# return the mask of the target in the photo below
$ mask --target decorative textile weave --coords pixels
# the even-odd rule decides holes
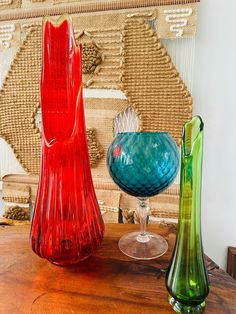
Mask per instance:
[[[192,87],[194,51],[194,39],[196,32],[198,5],[199,0],[81,0],[77,1],[69,0],[0,0],[0,134],[12,148],[15,155],[26,172],[35,174],[39,173],[40,153],[40,135],[36,121],[40,101],[39,88],[41,69],[41,25],[43,16],[53,14],[56,18],[66,12],[72,15],[76,40],[83,44],[83,73],[84,99],[89,150],[95,187],[107,190],[114,189],[106,167],[106,152],[116,132],[141,130],[146,131],[169,131],[180,145],[183,123],[191,116],[192,108],[191,87]],[[169,211],[169,219],[177,215],[163,204],[161,209],[158,204],[153,206],[153,216],[160,217]],[[127,205],[123,194],[120,201],[124,210],[129,210],[133,204]]]
[[[89,98],[85,98],[84,105],[85,103],[85,110],[86,124],[87,128],[92,128],[96,125],[96,138],[99,144],[100,142],[105,156],[98,161],[95,167],[92,168],[92,172],[93,178],[95,182],[95,188],[97,183],[109,182],[113,183],[109,175],[106,164],[106,153],[109,146],[113,139],[114,120],[117,114],[123,111],[128,105],[127,100],[115,99],[109,99]],[[91,161],[91,154],[90,159]]]
[[[179,74],[172,62],[170,57],[158,38],[156,33],[146,20],[139,17],[132,16],[125,21],[123,42],[124,46],[123,77],[122,79],[124,91],[129,101],[135,109],[141,121],[141,130],[146,131],[163,131],[168,130],[179,145],[181,141],[182,131],[182,124],[191,117],[192,109],[192,99],[190,93],[181,79]]]
[[[123,220],[124,223],[132,223],[137,222],[137,216],[134,215],[134,211],[137,205],[137,202],[135,198],[119,190],[119,188],[112,182],[106,182],[95,179],[95,189],[99,205],[105,222],[111,222],[118,223],[119,218]],[[3,179],[3,191],[4,209],[6,213],[10,209],[19,207],[24,209],[24,211],[29,212],[29,205],[35,203],[37,193],[38,175],[23,175],[6,175]],[[162,193],[156,196],[150,198],[150,211],[149,219],[150,223],[154,223],[158,220],[166,218],[176,220],[178,215],[179,193],[179,185],[174,184]],[[122,217],[119,217],[119,208],[121,209]],[[14,211],[19,212],[15,208]],[[0,225],[2,221],[0,218]],[[98,171],[101,172],[102,168]]]
[[[41,27],[32,27],[28,32],[13,61],[3,84],[0,94],[0,106],[1,110],[0,117],[0,134],[11,146],[17,158],[21,163],[25,170],[31,173],[39,173],[40,153],[40,136],[35,126],[34,119],[34,115],[37,109],[39,102],[39,74],[41,70]]]
[[[18,8],[21,7],[22,3],[22,1],[20,0],[0,0],[0,11],[6,9]]]

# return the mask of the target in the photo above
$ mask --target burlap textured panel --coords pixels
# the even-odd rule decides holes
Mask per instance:
[[[127,100],[115,99],[86,98],[84,101],[85,106],[86,128],[96,127],[96,131],[97,141],[102,144],[105,153],[103,157],[98,162],[96,167],[92,168],[92,174],[94,182],[96,182],[98,188],[102,188],[102,184],[111,183],[112,185],[114,184],[111,179],[108,172],[106,164],[106,154],[107,150],[113,139],[113,135],[114,119],[117,114],[129,106]]]
[[[153,7],[154,2],[146,1],[136,2],[136,9],[133,1],[132,8],[125,10],[110,10],[129,7],[130,3],[119,1],[106,3],[102,1],[96,1],[93,6],[91,1],[79,1],[77,11],[82,4],[84,9],[79,13],[72,15],[77,41],[96,45],[98,47],[99,61],[90,73],[85,73],[83,77],[84,86],[91,89],[118,89],[128,94],[128,100],[124,101],[126,107],[132,105],[135,109],[140,119],[142,130],[165,130],[170,131],[178,143],[180,142],[183,122],[191,116],[191,98],[187,90],[163,47],[161,47],[158,37],[175,38],[177,31],[170,31],[174,17],[167,17],[177,10],[189,10],[184,12],[187,23],[183,28],[182,37],[194,36],[196,29],[197,4],[180,1],[175,6],[173,1],[157,1]],[[19,39],[16,35],[27,29],[27,37],[21,45],[9,70],[0,94],[1,117],[0,133],[12,147],[16,156],[26,171],[33,173],[39,173],[40,142],[38,130],[35,126],[34,116],[39,104],[39,86],[41,67],[41,17],[34,18],[52,8],[46,5],[50,3],[45,0],[45,6],[39,5],[35,10],[6,12],[11,19],[18,17],[25,20],[11,22],[16,26],[13,36],[19,44]],[[94,129],[95,136],[91,144],[97,142],[96,151],[93,151],[93,160],[97,162],[98,168],[93,170],[96,178],[101,181],[103,174],[107,180],[109,176],[105,168],[104,157],[100,160],[95,157],[100,152],[99,145],[101,145],[105,156],[106,150],[112,139],[113,135],[112,130],[107,141],[107,133],[102,136],[95,118],[93,124],[87,123],[87,127]],[[31,0],[23,0],[22,8],[34,6]],[[101,9],[102,4],[107,11],[87,12],[90,10]],[[107,100],[97,99],[97,104],[102,105]],[[59,7],[55,10],[60,9],[61,14],[66,7]],[[0,19],[4,19],[7,15],[1,15]],[[138,28],[136,22],[142,20]],[[27,17],[35,17],[32,19],[24,19]],[[157,30],[152,29],[156,24]],[[1,22],[0,27],[6,25]],[[96,114],[100,112],[94,108]],[[10,44],[15,44],[13,39]],[[109,111],[104,111],[105,116]],[[113,123],[111,118],[109,123]]]
[[[15,204],[13,205],[4,205],[4,210],[5,212],[3,216],[4,217],[7,219],[12,219],[18,221],[28,221],[30,218],[29,204],[27,207]]]
[[[96,167],[100,159],[103,158],[104,154],[104,150],[102,146],[97,140],[97,132],[95,128],[88,128],[86,131],[87,138],[88,150],[90,161],[91,168],[92,167]]]
[[[36,200],[36,196],[39,176],[35,175],[8,175],[3,178],[3,192],[4,210],[5,212],[4,216],[5,218],[20,219],[25,219],[24,211],[27,215],[29,220],[29,203],[34,204]],[[99,205],[103,218],[106,223],[117,223],[118,221],[120,202],[121,195],[121,191],[113,184],[114,189],[102,189],[101,186],[95,190]],[[0,223],[4,220],[0,220]]]
[[[98,201],[99,206],[102,214],[103,220],[107,223],[118,223],[119,215],[119,209],[121,192],[120,191],[96,189],[96,194]]]
[[[135,220],[133,213],[136,203],[135,198],[120,192],[109,176],[106,165],[106,151],[113,138],[113,120],[116,115],[132,105],[139,117],[142,130],[169,131],[179,144],[181,138],[183,122],[190,117],[192,102],[191,97],[166,51],[160,44],[160,39],[190,38],[195,36],[198,4],[199,0],[113,0],[109,1],[99,0],[79,0],[75,2],[68,0],[0,0],[0,59],[6,64],[0,68],[1,73],[8,72],[4,82],[3,88],[0,92],[0,133],[11,145],[18,159],[27,171],[33,173],[39,173],[40,141],[34,118],[39,102],[39,86],[41,67],[41,28],[42,16],[51,15],[57,16],[66,13],[72,14],[77,41],[97,47],[96,63],[92,64],[88,56],[83,78],[84,87],[91,89],[117,89],[128,95],[128,100],[95,98],[85,99],[85,107],[88,139],[93,167],[92,172],[97,195],[106,220],[116,220],[119,205],[125,212],[132,213],[131,219]],[[156,221],[156,217],[176,218],[178,210],[178,195],[173,186],[161,195],[151,199],[150,220]],[[37,179],[34,184],[30,185],[30,191],[21,191],[22,186],[16,186],[22,195],[8,189],[9,194],[5,194],[6,201],[20,201],[27,204],[28,199],[35,200],[37,187]],[[17,46],[18,51],[9,69],[9,61]],[[11,10],[14,6],[19,8]]]
[[[183,38],[189,38],[195,35],[196,29],[197,20],[198,4],[191,3],[193,4],[186,4],[179,6],[160,6],[158,10],[158,14],[157,16],[158,20],[158,24],[157,29],[159,38],[172,39],[185,37]]]
[[[95,190],[101,211],[105,222],[111,222],[116,223],[118,222],[119,208],[122,208],[123,222],[126,223],[132,223],[137,222],[137,217],[135,214],[135,210],[137,206],[137,199],[119,190],[119,189],[113,182],[109,182],[105,180],[100,181],[94,180]],[[10,209],[15,209],[17,213],[18,213],[17,207],[23,208],[27,212],[29,212],[29,202],[34,204],[36,200],[37,187],[39,179],[37,175],[8,175],[3,178],[3,194],[5,203],[4,208],[6,212]],[[177,219],[178,215],[179,191],[179,185],[174,184],[161,194],[150,198],[150,203],[149,222],[154,223],[163,218]],[[15,223],[8,220],[0,220],[0,225],[2,222],[11,223]]]
[[[176,220],[178,218],[179,204],[179,184],[173,184],[166,190],[164,192],[149,199],[149,204],[150,208],[149,213],[149,218],[151,223],[155,223],[158,220],[165,218],[174,219]],[[136,209],[138,205],[137,199],[125,193],[122,193],[121,196],[120,206],[122,210],[123,222],[126,223],[133,223],[138,221],[138,216],[136,212]]]
[[[28,204],[30,201],[30,189],[28,185],[18,184],[12,185],[14,184],[5,184],[4,187],[3,191],[2,198],[5,202],[17,203],[24,204]]]
[[[176,5],[180,4],[181,5],[191,3],[196,3],[201,1],[199,0],[128,0],[130,1],[124,0],[112,0],[108,1],[100,0],[53,0],[57,3],[64,3],[77,2],[82,3],[96,7],[98,9],[103,10],[107,9],[111,6],[113,10],[118,9],[122,9],[131,7],[135,8],[140,7],[154,6],[172,5]]]
[[[124,28],[124,50],[123,73],[122,79],[123,81],[123,88],[128,99],[131,104],[135,109],[140,118],[142,131],[168,131],[174,138],[178,144],[180,144],[182,135],[182,127],[185,121],[191,117],[192,107],[192,98],[185,85],[182,81],[166,50],[161,43],[156,33],[146,20],[136,17],[127,19]]]
[[[1,116],[0,131],[1,136],[11,145],[16,156],[26,171],[33,173],[38,173],[40,160],[40,136],[35,126],[34,119],[34,115],[39,103],[39,83],[41,67],[40,58],[41,60],[41,28],[37,27],[29,30],[23,43],[19,49],[14,60],[13,61],[7,76],[4,81],[0,99]]]
[[[94,43],[96,46],[101,57],[101,60],[95,65],[93,70],[89,73],[83,73],[83,84],[85,88],[102,89],[121,89],[122,61],[122,39],[121,26],[124,20],[124,16],[114,13],[109,15],[105,14],[92,16],[79,16],[74,18],[73,20],[75,27],[75,35],[78,42],[89,44]],[[84,62],[87,62],[85,54],[84,57]]]
[[[19,225],[31,225],[31,222],[29,220],[25,221],[18,220],[14,220],[3,217],[4,218],[0,217],[0,225],[8,225],[12,226]]]
[[[83,29],[93,28],[98,31],[101,29],[122,28],[124,20],[128,14],[142,14],[151,12],[158,21],[158,36],[161,38],[175,38],[179,36],[183,38],[194,37],[196,32],[196,28],[198,5],[198,1],[193,0],[189,1],[185,0],[181,1],[148,1],[148,5],[145,6],[145,1],[141,0],[139,5],[136,0],[131,6],[130,1],[119,1],[113,2],[107,1],[89,2],[81,1],[74,5],[53,6],[51,0],[35,3],[30,0],[23,0],[22,9],[18,9],[13,11],[4,9],[0,16],[0,21],[6,21],[28,19],[33,19],[41,21],[41,16],[50,15],[58,16],[64,13],[72,14],[75,24],[76,20],[80,24],[79,28],[85,28]],[[86,20],[92,22],[87,24]],[[20,0],[11,0],[15,2]],[[120,10],[120,9],[128,8],[125,10]],[[84,18],[85,24],[82,21]]]
[[[10,9],[17,8],[21,7],[22,1],[20,0],[0,0],[0,11],[6,9]]]
[[[9,22],[8,23],[0,25],[0,52],[2,56],[0,68],[1,68],[3,63],[7,62],[8,56],[8,48],[15,47],[19,47],[20,43],[20,25],[19,23]]]

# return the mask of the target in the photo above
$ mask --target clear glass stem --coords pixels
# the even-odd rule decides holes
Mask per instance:
[[[149,210],[149,199],[144,197],[145,198],[138,198],[139,202],[137,210],[139,216],[140,222],[140,233],[137,238],[137,241],[140,242],[144,243],[149,241],[150,239],[146,231],[147,217]]]

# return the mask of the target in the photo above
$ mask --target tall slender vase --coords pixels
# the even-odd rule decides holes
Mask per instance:
[[[91,174],[86,137],[82,91],[82,80],[81,47],[77,47],[74,37],[72,23],[68,16],[62,16],[56,23],[46,17],[43,22],[43,62],[41,82],[42,135],[42,149],[40,178],[30,237],[33,251],[41,257],[59,265],[67,265],[76,263],[88,257],[100,244],[103,238],[104,226],[94,189]]]
[[[205,300],[209,292],[209,287],[208,276],[205,265],[202,243],[201,230],[201,188],[202,166],[203,138],[203,129],[204,125],[200,117],[196,116],[193,119],[185,124],[182,146],[181,157],[180,201],[180,208],[178,230],[176,242],[172,258],[169,269],[167,273],[166,282],[167,289],[169,293],[169,301],[175,311],[179,313],[202,313],[205,307]]]

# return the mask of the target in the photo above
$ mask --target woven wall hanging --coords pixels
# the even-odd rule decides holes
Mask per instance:
[[[192,107],[191,91],[192,87],[194,50],[198,4],[199,0],[120,0],[106,1],[30,0],[15,1],[0,0],[0,119],[0,135],[11,147],[22,167],[28,173],[38,173],[40,156],[40,132],[37,122],[40,104],[39,88],[41,65],[41,23],[43,15],[54,15],[55,19],[60,15],[66,12],[72,16],[77,41],[83,44],[83,79],[88,140],[93,176],[96,182],[111,182],[106,169],[105,160],[106,150],[113,137],[115,132],[128,130],[159,131],[169,131],[179,145],[180,143],[183,123],[191,117]],[[10,172],[10,168],[4,169],[4,160],[2,160],[0,172],[2,176]]]

